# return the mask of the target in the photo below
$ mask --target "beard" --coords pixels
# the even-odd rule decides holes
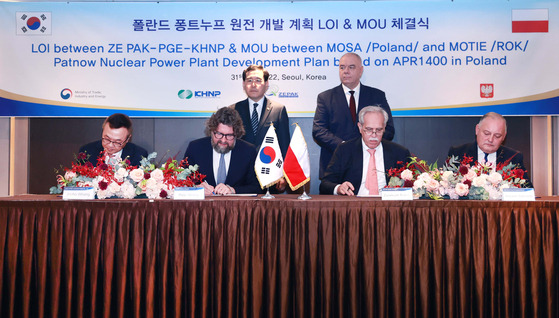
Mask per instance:
[[[234,149],[236,142],[235,140],[231,146],[227,145],[229,144],[222,145],[224,144],[220,145],[219,143],[215,143],[212,138],[211,141],[211,143],[213,148],[216,152],[221,154],[225,154],[229,152]],[[226,147],[221,147],[224,146]]]

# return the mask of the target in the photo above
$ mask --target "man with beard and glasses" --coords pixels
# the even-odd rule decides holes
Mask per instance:
[[[400,166],[397,162],[406,163],[410,161],[410,154],[409,150],[400,145],[382,138],[385,131],[389,116],[383,108],[376,106],[367,106],[360,111],[358,126],[361,136],[340,144],[335,151],[322,179],[320,186],[320,194],[350,195],[378,195],[380,190],[388,184],[388,170]]]
[[[189,164],[198,164],[200,173],[206,175],[206,181],[202,183],[206,195],[220,195],[250,193],[262,193],[254,168],[257,151],[254,145],[240,139],[245,133],[242,120],[237,111],[233,108],[223,107],[213,114],[206,123],[205,133],[207,137],[192,141],[188,146],[184,156],[188,158]]]

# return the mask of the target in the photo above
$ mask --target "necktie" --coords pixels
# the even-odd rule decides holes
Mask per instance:
[[[368,190],[370,195],[377,195],[379,194],[378,189],[378,184],[376,167],[375,156],[375,149],[368,149],[368,151],[371,155],[369,161],[365,185]]]
[[[216,182],[216,185],[221,183],[225,183],[226,177],[226,169],[225,165],[224,154],[221,154],[218,170]]]
[[[353,123],[356,123],[356,105],[354,95],[355,92],[353,91],[349,91],[351,95],[350,98],[349,107]]]
[[[252,113],[251,122],[253,131],[255,136],[256,136],[258,127],[259,120],[257,111],[258,103],[255,103],[253,104],[254,108]]]
[[[488,156],[489,154],[484,152],[485,156],[484,157],[485,162],[487,163],[488,161]]]

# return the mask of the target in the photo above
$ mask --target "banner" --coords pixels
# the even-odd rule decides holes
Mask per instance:
[[[270,73],[269,97],[285,105],[291,117],[313,117],[318,93],[340,84],[337,65],[342,54],[354,52],[362,57],[364,65],[363,84],[379,88],[385,92],[394,116],[446,116],[479,115],[491,110],[507,115],[543,115],[559,113],[559,61],[556,57],[559,46],[559,1],[500,1],[499,2],[405,1],[336,2],[208,3],[133,3],[97,2],[43,3],[1,2],[0,10],[0,116],[106,116],[117,111],[133,116],[162,117],[206,117],[219,108],[246,98],[242,88],[242,71],[251,64],[263,64]]]

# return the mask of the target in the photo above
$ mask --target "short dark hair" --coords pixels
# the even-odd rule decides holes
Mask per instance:
[[[114,129],[123,128],[121,127],[127,128],[128,131],[131,136],[132,132],[132,123],[130,119],[127,115],[120,113],[115,113],[105,119],[105,120],[102,127],[104,128],[106,124],[108,124],[110,128]]]
[[[252,64],[254,65],[251,65],[246,69],[243,71],[242,76],[244,82],[246,79],[246,75],[247,73],[252,71],[259,70],[263,71],[264,81],[267,82],[269,78],[269,73],[262,65],[258,65]]]
[[[236,138],[240,138],[245,135],[245,131],[242,120],[238,112],[234,108],[228,107],[222,107],[213,114],[211,116],[206,123],[205,134],[208,136],[210,136],[212,132],[216,131],[217,127],[221,124],[232,127]]]

